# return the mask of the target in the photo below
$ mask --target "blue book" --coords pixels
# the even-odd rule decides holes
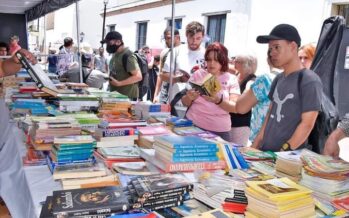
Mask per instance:
[[[216,147],[212,148],[188,148],[184,149],[182,148],[178,148],[173,150],[175,154],[179,154],[194,153],[198,153],[202,152],[209,153],[214,153],[218,152],[219,149]]]
[[[176,152],[171,155],[174,157],[193,157],[208,156],[216,156],[216,152],[198,152],[184,153],[180,153]]]
[[[225,151],[226,156],[225,154],[227,164],[229,165],[231,169],[236,169],[239,167],[235,164],[237,163],[234,161],[233,155],[231,150],[230,145],[226,144],[224,145]]]
[[[242,169],[248,169],[249,167],[248,163],[246,161],[238,149],[238,148],[233,147],[235,148],[232,149],[234,154],[238,161]]]
[[[195,157],[197,156],[193,157],[174,157],[172,158],[172,162],[176,163],[185,162],[211,162],[218,161],[218,157],[216,155],[214,156],[209,156]]]
[[[161,144],[166,146],[166,147],[178,149],[179,148],[194,148],[192,149],[201,148],[217,148],[217,147],[216,143],[205,140],[197,136],[182,136],[170,135],[166,135],[164,136],[160,136],[153,138],[155,139],[155,143],[157,142]]]

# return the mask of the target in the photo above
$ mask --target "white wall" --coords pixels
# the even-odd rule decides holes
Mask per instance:
[[[225,37],[225,45],[228,49],[231,56],[251,51],[257,55],[260,63],[259,71],[267,71],[266,57],[267,45],[261,45],[256,42],[256,36],[264,34],[268,34],[275,25],[282,23],[288,23],[294,25],[298,30],[301,36],[303,44],[317,41],[324,19],[330,16],[331,0],[295,0],[291,1],[287,0],[216,0],[212,1],[204,0],[198,0],[181,3],[177,3],[175,8],[176,16],[183,16],[182,31],[181,35],[183,41],[185,41],[184,30],[186,25],[191,21],[195,20],[207,25],[207,17],[201,14],[224,11],[232,11],[227,14]],[[107,17],[106,22],[107,25],[116,24],[116,30],[122,34],[126,45],[133,49],[136,47],[136,34],[137,22],[148,20],[147,44],[151,47],[163,47],[164,43],[161,40],[162,33],[166,26],[166,22],[165,18],[171,16],[171,5],[167,5],[159,8],[155,8]]]

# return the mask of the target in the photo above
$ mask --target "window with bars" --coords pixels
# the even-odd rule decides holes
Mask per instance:
[[[206,47],[210,44],[214,42],[219,42],[223,44],[224,43],[224,39],[226,22],[226,14],[219,14],[221,15],[216,15],[208,16],[207,29],[207,34],[209,38],[208,42],[206,43]]]
[[[141,22],[137,24],[137,40],[136,38],[137,45],[137,50],[138,50],[144,46],[145,45],[146,45],[147,28],[147,22]]]

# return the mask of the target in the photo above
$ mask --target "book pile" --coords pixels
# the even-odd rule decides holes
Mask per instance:
[[[335,160],[331,157],[318,154],[308,150],[304,149],[301,154],[301,159],[304,163],[304,167],[302,173],[302,178],[300,182],[302,185],[306,186],[314,191],[313,195],[318,199],[325,202],[330,202],[333,204],[341,202],[342,206],[344,205],[345,199],[349,197],[349,163],[342,160]],[[348,210],[348,200],[346,204]]]
[[[22,159],[24,167],[25,166],[31,166],[46,165],[46,155],[43,151],[39,151],[35,150],[32,148],[28,148],[26,154]]]
[[[48,106],[45,101],[46,100],[40,99],[16,99],[13,104],[12,107],[12,111],[14,112],[17,110],[22,110],[26,109],[28,112],[28,114],[35,115],[48,115]]]
[[[105,147],[126,146],[131,146],[135,144],[134,139],[135,141],[138,137],[137,133],[136,128],[131,126],[126,125],[130,125],[128,123],[124,123],[126,126],[121,126],[124,124],[122,123],[116,123],[115,122],[115,126],[111,127],[113,124],[112,122],[109,126],[105,127],[100,125],[98,129],[97,128],[94,135],[97,140],[98,140],[97,147]],[[117,126],[116,125],[119,125],[119,127]]]
[[[134,111],[135,115],[141,119],[145,119],[146,120],[151,117],[164,116],[170,116],[170,109],[171,111],[170,105],[166,104],[162,104],[158,103],[159,104],[155,104],[148,102],[139,102],[134,105]]]
[[[117,99],[119,98],[113,99],[107,98],[103,98],[98,113],[99,117],[103,117],[105,115],[118,115],[122,114],[127,116],[131,116],[131,108],[132,104],[130,101],[126,101],[123,99]]]
[[[22,93],[32,93],[36,91],[40,91],[39,90],[36,84],[34,83],[36,82],[21,82],[17,85],[19,85],[19,92]]]
[[[54,143],[50,152],[50,157],[54,163],[63,163],[84,162],[91,159],[94,149],[96,145],[95,141],[93,137],[89,135],[71,135],[73,136],[55,137],[54,139]]]
[[[211,173],[205,172],[198,178],[201,178],[198,183],[195,184],[193,192],[193,197],[198,200],[204,203],[213,208],[225,208],[229,211],[236,211],[236,213],[243,213],[246,207],[246,201],[244,193],[245,183],[241,181],[237,180],[232,177],[224,175],[218,172],[213,172]]]
[[[95,151],[94,155],[97,159],[102,161],[108,168],[112,168],[112,164],[114,163],[121,162],[126,162],[143,161],[140,157],[140,151],[138,147],[139,146],[132,145],[130,146],[125,146],[105,147],[101,147],[96,150],[98,151]]]
[[[153,148],[154,141],[154,137],[157,136],[164,135],[168,135],[173,134],[166,126],[160,125],[161,126],[155,125],[157,126],[151,126],[139,127],[137,128],[138,132],[138,138],[137,143],[140,147],[147,148]]]
[[[58,94],[59,100],[59,109],[60,111],[69,112],[90,111],[98,111],[99,103],[99,101],[97,97],[93,95],[77,94]]]
[[[88,131],[90,133],[94,133],[98,127],[100,120],[97,116],[96,114],[88,113],[74,113],[76,114],[72,114],[72,115],[77,121],[80,125],[82,130]]]
[[[158,174],[160,175],[141,176],[134,178],[130,181],[125,189],[125,192],[129,198],[131,204],[131,208],[141,208],[149,210],[157,210],[165,208],[173,207],[181,205],[183,201],[189,198],[188,192],[192,190],[193,185],[186,180],[182,175],[176,174]]]
[[[127,196],[123,192],[122,188],[114,186],[105,187],[91,188],[69,190],[55,191],[53,192],[52,201],[52,213],[53,217],[69,217],[73,218],[82,217],[95,217],[102,218],[109,217],[114,214],[121,214],[126,212],[129,208],[129,204]]]
[[[54,140],[54,137],[58,137],[74,135],[80,135],[81,131],[81,128],[78,122],[73,118],[63,117],[65,118],[53,117],[32,117],[32,121],[33,123],[32,127],[29,132],[30,137],[30,141],[36,150],[51,150],[51,146]]]
[[[275,165],[273,162],[267,161],[252,161],[254,162],[250,162],[251,168],[266,175],[273,176],[273,178],[276,174]]]
[[[276,176],[281,177],[287,177],[296,182],[299,182],[301,178],[301,174],[303,166],[303,165],[300,159],[300,154],[301,150],[295,150],[297,151],[293,151],[279,152],[277,154],[277,158],[275,166],[276,172]]]
[[[224,161],[220,160],[217,155],[219,149],[218,148],[217,143],[205,140],[199,137],[195,136],[185,136],[167,135],[162,136],[156,136],[154,145],[155,153],[155,158],[165,163],[164,165],[180,163],[186,164],[193,163],[201,163],[203,168],[208,170],[212,169],[216,169],[217,165],[221,166],[223,170],[225,165]],[[157,165],[156,163],[153,164]]]
[[[312,191],[304,187],[299,185],[287,178],[281,178],[279,179],[273,179],[265,181],[247,181],[245,191],[248,201],[247,211],[245,213],[246,217],[274,218],[278,217],[283,218],[290,217],[288,218],[299,217],[315,217],[315,207],[314,202],[311,196]]]

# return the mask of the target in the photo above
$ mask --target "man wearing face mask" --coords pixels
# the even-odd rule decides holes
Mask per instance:
[[[137,99],[139,94],[138,86],[138,82],[142,80],[142,76],[137,60],[136,56],[128,48],[124,46],[124,43],[122,39],[122,35],[116,31],[112,31],[107,34],[105,38],[102,42],[107,44],[106,48],[107,52],[113,55],[111,59],[109,64],[110,74],[110,91],[116,91],[127,96],[132,99]],[[127,71],[126,72],[124,68],[122,59],[124,55],[128,55],[127,63],[126,67]]]

